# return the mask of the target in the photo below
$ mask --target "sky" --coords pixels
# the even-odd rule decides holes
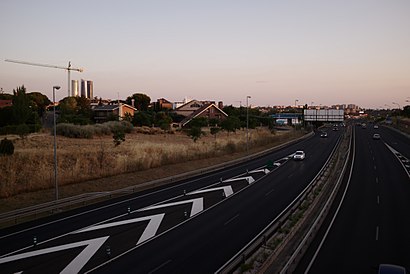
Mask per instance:
[[[173,0],[89,0],[85,1],[35,0],[0,0],[0,88],[8,94],[23,84],[29,92],[38,91],[52,98],[53,86],[62,86],[55,96],[58,101],[67,95],[67,74],[66,70],[17,64],[3,61],[9,59],[66,67],[70,60],[73,68],[83,68],[84,72],[71,72],[71,80],[85,79],[94,81],[94,96],[113,99],[123,99],[135,93],[145,93],[154,101],[161,97],[175,102],[190,99],[222,101],[225,105],[244,106],[249,95],[248,105],[265,106],[302,104],[315,105],[355,104],[365,108],[395,108],[410,104],[410,76],[410,0]]]

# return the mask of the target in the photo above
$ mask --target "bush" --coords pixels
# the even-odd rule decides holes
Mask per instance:
[[[0,143],[0,155],[12,155],[14,152],[14,146],[12,141],[7,139],[8,138],[4,138]]]
[[[90,125],[78,125],[63,123],[57,124],[56,129],[57,134],[63,136],[71,138],[85,138],[90,139],[96,136],[108,135],[117,132],[121,131],[125,133],[129,133],[132,131],[133,127],[131,123],[126,121],[111,121],[102,124]]]
[[[121,144],[121,143],[125,141],[125,135],[124,131],[120,130],[113,133],[113,141],[115,146],[117,146]]]
[[[29,133],[30,130],[27,124],[19,124],[16,129],[16,132],[20,137],[22,139],[26,138]]]

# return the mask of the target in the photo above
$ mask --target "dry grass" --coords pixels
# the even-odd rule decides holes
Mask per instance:
[[[61,197],[65,197],[93,191],[107,191],[156,179],[169,176],[236,158],[244,154],[246,147],[246,131],[239,131],[233,134],[219,133],[216,139],[209,134],[201,138],[195,143],[188,137],[182,133],[166,134],[159,132],[155,134],[141,134],[145,129],[137,129],[132,133],[126,135],[126,141],[115,147],[111,136],[89,139],[73,139],[57,136],[58,180],[61,191]],[[14,139],[15,151],[14,155],[6,157],[0,157],[0,195],[2,199],[0,211],[4,211],[29,205],[33,203],[49,201],[53,199],[54,178],[53,137],[47,134],[31,135],[27,140]],[[261,129],[250,130],[250,139],[249,146],[251,151],[258,151],[298,136],[294,131],[271,134],[267,129]],[[12,204],[18,200],[20,205]],[[36,197],[33,193],[38,193]]]

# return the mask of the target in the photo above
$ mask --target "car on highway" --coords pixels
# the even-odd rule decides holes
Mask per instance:
[[[379,265],[378,274],[405,274],[407,273],[405,268],[401,266],[397,265],[389,264],[381,264]]]
[[[380,138],[380,134],[376,133],[372,135],[374,136],[372,138],[375,140],[379,140]]]
[[[377,129],[380,127],[378,125],[373,125],[375,126],[372,128]]]
[[[321,132],[320,135],[321,138],[325,138],[328,137],[327,132]]]
[[[305,159],[305,155],[304,151],[296,151],[293,157],[294,160],[303,160]]]

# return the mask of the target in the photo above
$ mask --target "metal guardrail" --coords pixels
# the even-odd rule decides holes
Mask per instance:
[[[341,143],[342,137],[340,137],[336,145],[325,163],[321,169],[314,178],[308,185],[275,219],[270,223],[243,248],[219,269],[214,273],[222,274],[229,273],[233,273],[241,264],[245,263],[247,258],[251,257],[260,247],[264,246],[269,238],[273,236],[286,221],[298,208],[303,202],[307,196],[310,192],[320,180],[324,177],[326,172],[329,167],[332,160]]]
[[[106,199],[107,200],[114,197],[136,192],[142,190],[159,186],[178,181],[214,171],[221,170],[225,168],[257,158],[270,153],[291,144],[301,141],[314,135],[315,133],[311,132],[301,137],[260,152],[228,162],[173,176],[159,179],[113,191],[87,193],[61,199],[37,205],[15,210],[0,214],[0,227],[4,227],[14,225],[26,221],[55,214],[60,212],[64,209],[70,209],[76,207],[84,206],[90,204]]]

